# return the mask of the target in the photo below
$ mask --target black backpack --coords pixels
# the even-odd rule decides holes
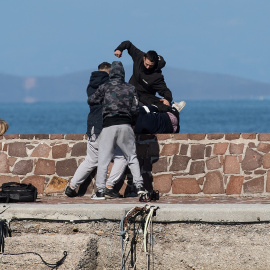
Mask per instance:
[[[7,182],[9,183],[5,183],[1,186],[0,197],[0,202],[6,202],[4,203],[13,202],[32,202],[36,201],[37,195],[37,188],[31,184],[23,184],[15,182]]]

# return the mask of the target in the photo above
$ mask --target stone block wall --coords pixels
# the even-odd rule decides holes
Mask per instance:
[[[255,196],[259,195],[270,196],[270,133],[212,133],[208,134],[198,133],[194,134],[175,134],[141,135],[137,136],[137,153],[140,163],[145,185],[148,189],[152,187],[163,194],[172,195],[206,196],[213,195],[228,195]],[[39,194],[56,194],[63,193],[66,186],[80,164],[86,155],[87,139],[85,134],[17,134],[0,136],[0,184],[11,181],[34,184],[38,189]],[[94,181],[91,181],[93,174],[85,185],[86,193],[92,193],[94,189]],[[125,181],[120,191],[123,193],[127,185]]]

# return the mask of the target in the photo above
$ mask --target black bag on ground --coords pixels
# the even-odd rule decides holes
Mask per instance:
[[[9,183],[5,183],[1,186],[0,197],[0,202],[32,202],[36,201],[37,195],[37,188],[31,184],[23,184],[15,182],[7,182]]]

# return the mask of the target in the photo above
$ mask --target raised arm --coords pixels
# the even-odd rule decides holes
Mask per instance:
[[[124,41],[115,49],[114,53],[116,57],[120,58],[122,56],[122,52],[125,50],[128,50],[129,55],[132,57],[133,61],[139,56],[143,57],[143,56],[145,53],[140,50],[129,41]]]

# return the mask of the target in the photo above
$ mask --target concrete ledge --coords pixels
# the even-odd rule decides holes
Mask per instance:
[[[176,222],[191,221],[210,222],[222,222],[226,223],[245,222],[265,222],[270,221],[270,205],[265,205],[257,204],[259,205],[241,204],[221,204],[215,205],[211,204],[201,205],[196,205],[178,205],[162,206],[156,217],[156,221],[165,222]]]
[[[105,220],[120,221],[127,211],[136,206],[142,207],[142,204],[56,204],[44,205],[22,204],[0,204],[0,219],[18,219],[22,220],[27,219],[65,221],[71,221],[80,222],[98,220]],[[160,222],[206,222],[229,223],[236,223],[241,222],[245,223],[256,222],[270,222],[270,204],[206,204],[202,205],[194,204],[189,205],[185,204],[163,205],[165,204],[148,204],[151,205],[158,206],[157,214],[153,221]]]

